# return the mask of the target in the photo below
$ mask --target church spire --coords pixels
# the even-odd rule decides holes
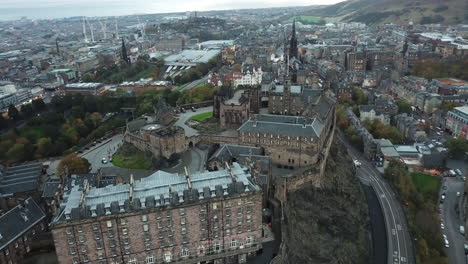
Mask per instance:
[[[122,60],[126,62],[124,63],[130,64],[130,60],[129,60],[125,44],[124,39],[123,37],[122,40],[122,50],[121,48],[122,55],[121,53],[122,57]]]
[[[295,18],[293,21],[291,37],[290,43],[290,47],[289,54],[291,58],[297,58],[297,42],[296,33],[295,22]]]

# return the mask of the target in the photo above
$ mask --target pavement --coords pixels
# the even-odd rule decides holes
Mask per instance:
[[[180,90],[182,91],[194,88],[195,87],[202,83],[206,83],[208,80],[208,75],[205,76],[200,79],[194,81],[189,84],[182,89]]]
[[[123,143],[123,135],[119,134],[114,136],[113,137],[95,145],[95,146],[79,155],[85,158],[90,162],[91,166],[91,173],[96,173],[99,168],[106,167],[115,167],[110,161],[105,164],[102,163],[102,157],[107,159],[117,151],[119,146]]]
[[[186,125],[186,122],[193,116],[199,114],[213,111],[213,106],[208,106],[210,107],[205,107],[196,109],[196,112],[190,111],[192,110],[187,110],[186,113],[180,113],[179,118],[175,123],[176,124],[173,125],[182,127],[185,131],[186,136],[189,137],[194,136],[199,134],[198,131]]]
[[[358,160],[363,164],[357,170],[358,178],[365,184],[370,184],[374,189],[376,194],[379,199],[383,212],[385,220],[385,224],[387,232],[388,246],[388,259],[387,263],[398,264],[415,263],[415,256],[412,239],[411,238],[403,209],[395,193],[391,187],[383,178],[380,172],[368,161],[364,158],[362,154],[349,145],[343,137],[339,135],[340,140],[342,141],[347,148],[349,153],[353,159]]]

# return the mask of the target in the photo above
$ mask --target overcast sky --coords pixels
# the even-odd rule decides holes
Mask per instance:
[[[217,10],[253,8],[278,7],[293,6],[318,5],[333,4],[344,0],[242,0],[0,0],[0,20],[6,20],[17,19],[23,16],[34,19],[41,18],[58,18],[76,16],[116,16],[136,14],[154,13]]]
[[[69,5],[77,5],[100,6],[106,4],[124,6],[133,6],[135,10],[146,9],[150,12],[155,12],[159,10],[161,12],[175,12],[191,10],[211,10],[215,9],[248,8],[271,7],[276,7],[296,5],[296,6],[322,4],[333,4],[344,0],[297,0],[293,1],[289,0],[173,0],[169,1],[165,0],[0,0],[0,8],[39,8]]]

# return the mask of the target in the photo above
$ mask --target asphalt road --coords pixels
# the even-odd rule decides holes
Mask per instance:
[[[202,83],[206,83],[208,80],[208,75],[205,76],[200,79],[194,81],[189,84],[182,89],[181,90],[181,91],[191,89]]]
[[[123,141],[123,135],[119,134],[109,139],[97,144],[91,149],[79,155],[85,158],[90,162],[91,166],[91,173],[96,173],[99,168],[106,167],[115,167],[111,162],[104,164],[102,162],[102,158],[108,159],[109,156],[114,154]]]
[[[374,189],[377,196],[378,197],[383,211],[387,233],[388,245],[388,263],[395,264],[415,263],[415,259],[413,250],[413,246],[403,209],[398,199],[393,190],[383,178],[380,172],[363,157],[362,154],[349,145],[341,136],[339,136],[340,140],[344,143],[347,148],[349,153],[353,159],[359,160],[362,164],[357,172],[360,179],[364,184],[370,184]]]
[[[186,125],[186,122],[193,116],[201,113],[212,112],[214,107],[210,106],[208,107],[200,108],[196,109],[196,112],[191,112],[193,111],[189,110],[188,109],[186,113],[180,113],[179,118],[175,123],[176,124],[173,125],[182,127],[185,131],[186,136],[190,137],[193,136],[198,135],[198,131]]]
[[[443,188],[442,192],[445,192],[446,197],[444,203],[439,205],[442,210],[442,220],[446,228],[441,232],[447,236],[449,243],[449,248],[445,248],[447,256],[448,255],[450,264],[465,264],[466,262],[464,251],[464,245],[465,241],[464,237],[460,232],[460,225],[462,225],[462,219],[459,208],[463,197],[464,182],[460,178],[453,178],[444,178],[443,183]],[[457,198],[457,192],[460,192],[461,196]]]

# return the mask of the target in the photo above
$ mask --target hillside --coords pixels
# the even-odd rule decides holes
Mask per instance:
[[[369,240],[370,235],[368,209],[364,193],[357,178],[352,174],[352,162],[343,147],[335,142],[331,150],[327,165],[325,187],[318,189],[309,186],[290,193],[284,208],[285,220],[282,231],[282,242],[279,254],[272,263],[277,264],[318,263],[322,264],[331,263],[370,263],[369,259],[371,254]]]
[[[306,14],[311,15],[327,17],[333,17],[340,21],[347,22],[362,22],[368,24],[399,23],[408,23],[411,21],[422,24],[439,23],[449,24],[464,23],[468,23],[468,1],[464,0],[349,0],[337,4],[318,9],[308,10]]]

